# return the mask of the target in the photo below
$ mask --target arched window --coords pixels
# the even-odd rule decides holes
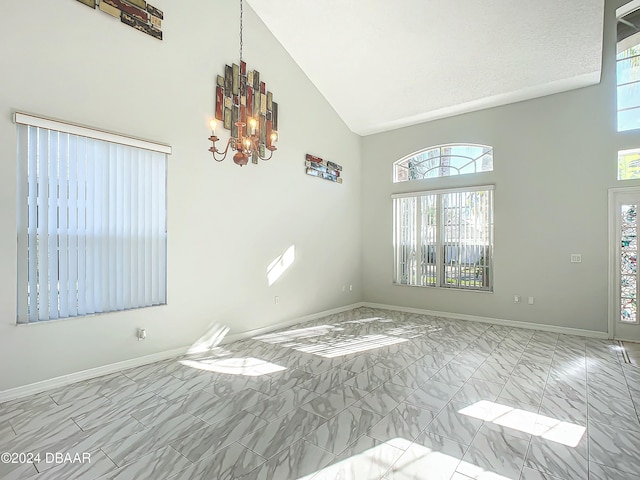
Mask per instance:
[[[414,153],[399,160],[394,163],[394,183],[416,180],[493,171],[493,148],[489,146],[468,144],[448,144],[428,148]]]

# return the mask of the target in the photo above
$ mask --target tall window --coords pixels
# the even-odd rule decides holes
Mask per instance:
[[[171,147],[17,113],[18,135],[18,323],[25,323],[166,304],[166,161]]]
[[[617,109],[618,131],[625,131],[640,128],[640,12],[634,2],[630,2],[629,4],[618,9],[617,38]],[[629,12],[629,8],[634,9],[634,4],[636,9]]]
[[[395,258],[394,283],[401,285],[445,287],[472,290],[492,290],[493,224],[493,186],[478,187],[393,195],[394,213],[394,248]]]
[[[431,178],[442,177],[492,171],[493,167],[493,149],[487,146],[479,145],[449,144],[430,148],[417,152],[399,160],[394,163],[394,183]]]

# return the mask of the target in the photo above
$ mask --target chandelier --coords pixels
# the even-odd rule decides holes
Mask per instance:
[[[209,140],[213,143],[209,149],[215,161],[222,162],[226,157],[230,150],[236,152],[233,156],[234,163],[241,166],[246,165],[251,157],[252,163],[258,163],[258,159],[269,160],[277,148],[274,144],[278,141],[277,124],[277,103],[273,102],[271,92],[267,92],[265,83],[261,82],[257,71],[247,72],[246,64],[243,60],[243,0],[240,0],[240,61],[238,65],[226,66],[224,77],[218,76],[216,91],[216,116],[210,121],[211,133]],[[219,139],[216,135],[217,122],[223,120],[223,127],[232,131],[223,152],[217,148],[216,143]]]

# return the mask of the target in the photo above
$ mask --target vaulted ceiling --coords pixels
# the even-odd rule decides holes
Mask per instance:
[[[353,132],[366,135],[444,117],[596,84],[600,81],[603,41],[604,0],[307,0],[248,0],[249,4]]]

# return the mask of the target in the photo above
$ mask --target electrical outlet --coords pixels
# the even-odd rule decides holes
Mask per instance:
[[[521,297],[519,295],[515,295],[514,298],[514,303],[521,303]]]
[[[277,306],[279,303],[279,296],[275,296],[274,298],[274,302]]]
[[[353,285],[349,285],[349,291],[353,291]]]
[[[528,296],[528,303],[529,305],[533,305],[534,303],[534,297],[530,296],[529,298]]]
[[[146,331],[146,329],[138,329],[137,335],[138,341],[145,340],[147,336]]]
[[[581,263],[581,254],[572,254],[571,253],[570,258],[571,263]]]

